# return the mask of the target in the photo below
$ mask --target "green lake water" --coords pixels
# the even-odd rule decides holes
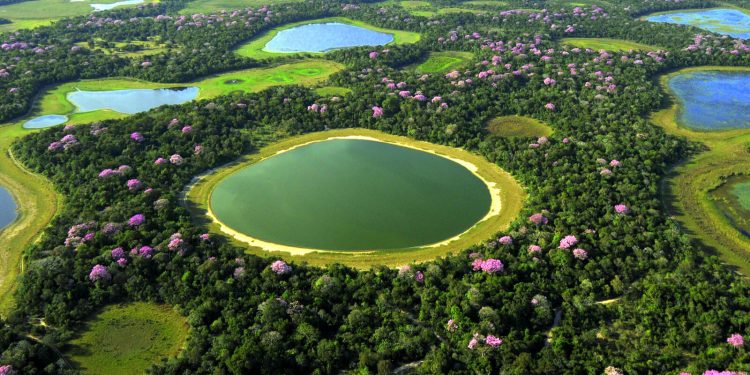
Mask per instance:
[[[732,224],[736,228],[745,236],[750,237],[750,176],[732,176],[726,180],[726,182],[711,192],[711,197],[716,206]]]
[[[266,159],[237,171],[218,183],[210,198],[211,209],[220,221],[237,231],[261,240],[289,246],[330,250],[398,249],[436,243],[464,232],[487,214],[491,203],[490,193],[484,183],[466,168],[448,159],[425,152],[382,142],[354,139],[335,139],[306,145]]]

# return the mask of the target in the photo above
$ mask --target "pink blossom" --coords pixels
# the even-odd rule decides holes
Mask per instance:
[[[424,282],[424,273],[421,271],[417,271],[414,276],[414,278],[417,282],[421,283]]]
[[[175,126],[180,124],[180,123],[179,119],[175,118],[174,118],[169,122],[168,126],[170,127]]]
[[[621,165],[620,161],[616,160],[611,160],[609,164],[612,167],[619,167]]]
[[[136,190],[141,188],[142,186],[142,184],[140,180],[136,179],[129,179],[126,184],[129,190]]]
[[[373,106],[372,109],[373,113],[372,116],[373,118],[377,118],[381,117],[384,113],[383,109],[381,107],[377,106]]]
[[[539,213],[535,213],[528,217],[529,221],[536,225],[543,225],[547,224],[549,220],[543,214]]]
[[[281,260],[278,260],[273,262],[271,266],[271,270],[277,274],[281,275],[286,274],[292,271],[292,267],[290,266],[285,262]]]
[[[440,96],[434,96],[431,100],[432,103],[437,103],[442,101],[442,97]]]
[[[486,273],[494,274],[503,271],[504,267],[503,263],[500,260],[496,259],[488,259],[484,261],[483,261],[481,265],[481,269]]]
[[[539,253],[541,251],[541,247],[537,245],[530,245],[528,248],[528,253],[531,254]]]
[[[161,157],[158,157],[154,162],[154,164],[159,165],[163,165],[168,163],[169,162],[165,159]]]
[[[122,267],[123,266],[127,265],[128,262],[126,258],[121,258],[116,260],[117,264]]]
[[[138,226],[142,225],[145,221],[145,216],[142,214],[136,214],[129,219],[128,224],[131,226]]]
[[[482,268],[483,260],[480,258],[476,258],[472,263],[472,268],[474,271],[478,271]]]
[[[478,342],[476,338],[472,338],[469,343],[467,347],[468,347],[468,349],[472,350],[477,346]]]
[[[117,247],[111,251],[111,254],[112,258],[116,260],[117,259],[123,258],[125,255],[124,249],[121,247]]]
[[[91,270],[89,276],[90,281],[108,280],[112,277],[106,267],[100,264],[96,264]]]
[[[577,248],[573,250],[573,254],[576,259],[582,260],[586,260],[588,256],[587,251],[583,249],[579,248]]]
[[[735,347],[740,347],[744,346],[744,338],[741,334],[735,333],[730,336],[726,341],[731,345]]]
[[[513,241],[512,237],[506,235],[498,239],[498,242],[503,245],[510,245],[514,242]]]
[[[550,102],[545,105],[545,108],[551,111],[553,111],[557,108],[556,107],[553,103]]]
[[[379,55],[378,52],[374,51],[373,51],[369,53],[369,58],[372,59],[376,59],[378,56]]]
[[[567,249],[577,244],[578,243],[578,239],[573,235],[567,235],[562,239],[560,240],[559,247],[561,249]]]
[[[210,240],[210,234],[208,233],[204,233],[200,235],[199,234],[199,238],[203,241],[207,241]]]
[[[406,90],[401,90],[403,91],[399,91],[398,95],[402,97],[408,97],[410,95],[410,91]]]
[[[193,127],[189,125],[185,125],[181,130],[181,131],[183,134],[187,134],[191,132],[192,132]]]
[[[2,365],[4,366],[0,366],[0,375],[16,375],[16,372],[12,366],[13,365]]]
[[[141,133],[137,132],[133,132],[130,136],[131,139],[137,142],[143,142],[145,139]]]
[[[184,160],[179,154],[174,154],[169,159],[172,164],[176,165],[180,166],[179,165],[183,164]]]
[[[148,246],[141,246],[137,251],[140,256],[147,259],[152,257],[154,250],[152,247]]]
[[[492,335],[488,335],[485,339],[485,343],[490,346],[494,348],[499,346],[503,343],[502,339]]]
[[[619,214],[628,214],[630,210],[629,207],[623,204],[619,204],[614,206],[615,212]]]

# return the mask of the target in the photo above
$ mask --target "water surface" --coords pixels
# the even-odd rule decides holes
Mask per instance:
[[[2,229],[15,220],[17,216],[17,207],[15,202],[9,192],[4,188],[0,186],[0,229]]]
[[[112,91],[75,91],[68,94],[67,99],[76,106],[78,112],[86,112],[107,109],[127,114],[133,114],[146,111],[164,105],[172,105],[185,103],[196,98],[200,89],[196,87],[189,87],[185,88],[145,89],[114,90]]]
[[[491,196],[484,182],[458,163],[426,152],[376,141],[349,139],[336,139],[306,145],[272,157],[238,171],[218,183],[210,198],[211,208],[219,220],[230,227],[253,238],[283,245],[316,249],[343,250],[395,249],[437,243],[460,234],[471,227],[489,212]]]
[[[677,120],[680,125],[697,130],[720,130],[746,128],[750,128],[750,72],[712,71],[684,72],[668,79],[668,85],[677,97],[681,105],[677,115]]]
[[[750,38],[750,15],[734,9],[710,9],[712,10],[694,11],[677,11],[654,15],[647,17],[647,21],[678,24],[683,25],[690,25],[702,28],[709,31],[738,38],[746,39]]]
[[[750,238],[750,176],[741,175],[729,177],[722,185],[710,192],[710,196],[718,209],[732,225],[741,233],[745,236]]]
[[[360,27],[335,22],[333,23],[316,23],[303,25],[279,31],[265,46],[263,50],[270,52],[292,53],[299,52],[324,52],[336,49],[360,46],[371,46],[384,45],[393,41],[393,35]]]
[[[119,6],[140,4],[144,2],[144,0],[123,0],[125,1],[120,1],[108,4],[90,4],[94,11],[98,11],[109,10],[113,9]]]
[[[38,129],[45,128],[62,124],[68,121],[68,117],[61,115],[47,115],[43,116],[40,116],[27,121],[23,125],[24,128],[31,129]]]

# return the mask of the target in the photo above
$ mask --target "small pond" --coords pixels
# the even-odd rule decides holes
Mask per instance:
[[[185,103],[196,98],[200,89],[196,87],[189,87],[185,88],[145,89],[114,90],[112,91],[75,91],[68,94],[67,99],[77,107],[77,112],[86,112],[107,109],[127,114],[133,114],[146,111],[164,105],[173,105]]]
[[[144,2],[144,0],[123,0],[125,1],[120,1],[108,4],[90,4],[94,11],[99,11],[110,10],[115,8],[119,6],[140,4]]]
[[[722,185],[710,192],[712,200],[721,213],[723,213],[730,223],[744,235],[750,238],[750,176],[730,176]]]
[[[43,116],[40,116],[27,121],[23,125],[24,128],[31,129],[38,129],[45,128],[62,124],[68,121],[68,117],[61,115],[47,115]]]
[[[218,183],[211,195],[210,206],[217,219],[239,233],[270,243],[310,249],[341,250],[400,249],[437,243],[461,234],[483,218],[490,211],[491,195],[485,183],[465,167],[451,160],[428,152],[377,141],[357,139],[333,139],[297,147],[236,171]]]
[[[709,9],[711,10],[691,11],[679,11],[662,13],[649,16],[645,19],[649,21],[678,24],[683,25],[690,25],[702,28],[709,31],[738,38],[746,39],[750,38],[750,15],[734,9]]]
[[[393,41],[393,35],[386,33],[370,30],[366,28],[336,22],[332,23],[316,23],[303,25],[279,31],[264,47],[263,51],[283,53],[310,52],[324,52],[336,49],[360,46],[371,46],[384,45]]]
[[[681,104],[677,116],[678,123],[682,126],[697,130],[720,130],[750,128],[750,72],[716,71],[698,71],[678,74],[668,79],[667,84]]]
[[[15,202],[9,192],[4,188],[0,186],[0,230],[4,228],[15,220],[17,216],[17,207]]]

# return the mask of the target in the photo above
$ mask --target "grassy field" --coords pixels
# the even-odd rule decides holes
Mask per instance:
[[[511,116],[503,116],[494,118],[489,121],[487,125],[487,130],[494,135],[511,138],[516,137],[534,137],[549,136],[554,132],[550,127],[538,120],[532,118],[513,115]]]
[[[117,375],[143,374],[144,370],[164,357],[175,356],[182,348],[188,334],[188,327],[184,318],[175,312],[168,306],[139,302],[129,304],[106,306],[97,315],[87,322],[79,337],[70,342],[65,351],[72,361],[83,373]]]
[[[169,49],[166,45],[155,40],[120,42],[108,43],[101,39],[95,39],[93,46],[86,42],[82,42],[76,43],[76,45],[95,51],[100,51],[107,55],[114,55],[127,58],[140,57],[148,55],[155,55],[169,51]],[[139,47],[140,49],[136,51],[129,51],[125,48],[130,45]]]
[[[446,51],[448,52],[431,52],[426,60],[415,67],[415,70],[419,73],[441,73],[457,69],[465,66],[473,58],[473,54],[468,52]]]
[[[302,0],[238,0],[196,0],[188,3],[187,7],[181,10],[179,14],[184,14],[188,15],[196,13],[209,13],[216,12],[220,10],[227,10],[249,8],[247,7],[258,8],[266,5],[270,5],[276,3],[284,3],[301,2]]]
[[[337,22],[361,27],[380,32],[392,34],[394,39],[390,44],[403,44],[414,43],[420,40],[420,34],[413,32],[398,30],[379,28],[360,21],[357,21],[341,17],[330,17],[321,19],[291,23],[273,29],[251,40],[235,49],[235,53],[247,57],[258,59],[262,59],[283,56],[306,55],[320,55],[324,53],[313,53],[295,54],[268,52],[263,50],[265,46],[279,31],[302,25],[314,23],[324,23]]]
[[[34,131],[22,128],[23,123],[33,117],[49,114],[68,114],[69,120],[66,124],[80,124],[124,117],[128,115],[108,110],[102,110],[83,113],[71,113],[76,109],[66,98],[66,94],[77,89],[95,91],[126,89],[148,89],[183,86],[187,84],[166,84],[124,79],[103,79],[72,82],[56,86],[46,91],[35,105],[30,115],[15,122],[0,125],[0,184],[12,194],[19,209],[19,218],[0,232],[3,239],[0,243],[0,315],[6,312],[11,308],[15,281],[21,270],[23,252],[26,246],[38,237],[62,205],[62,199],[46,179],[28,172],[11,158],[8,152],[10,145],[18,138]],[[341,65],[334,62],[321,60],[309,60],[303,62],[268,68],[243,70],[214,76],[189,84],[201,87],[199,98],[210,98],[237,91],[256,92],[275,85],[294,84],[313,85],[326,79],[330,74],[341,69]],[[237,83],[226,83],[233,80],[242,80]]]
[[[460,149],[417,141],[408,138],[390,135],[377,131],[362,129],[342,129],[314,133],[285,139],[262,148],[258,153],[248,155],[229,165],[217,169],[209,174],[198,179],[187,191],[185,203],[199,224],[207,226],[212,233],[218,234],[239,246],[246,248],[249,253],[268,256],[271,252],[255,247],[223,234],[220,224],[211,220],[208,216],[208,204],[211,192],[218,182],[230,174],[262,159],[300,144],[327,139],[331,137],[354,136],[369,136],[385,141],[434,151],[439,154],[468,161],[478,167],[477,173],[487,181],[494,183],[500,190],[501,209],[499,214],[478,223],[457,240],[440,246],[389,251],[358,252],[354,253],[347,252],[323,251],[294,256],[287,252],[273,252],[291,261],[300,261],[321,266],[336,263],[341,263],[362,269],[366,269],[376,265],[398,266],[412,262],[422,262],[459,251],[471,245],[483,242],[507,227],[517,216],[525,199],[524,189],[506,172],[477,155]]]
[[[0,262],[0,314],[5,316],[13,304],[13,293],[15,289],[15,281],[22,269],[22,257],[24,248],[36,239],[54,216],[61,205],[62,199],[55,191],[51,184],[43,177],[31,173],[14,161],[9,152],[9,148],[13,141],[19,137],[30,132],[16,124],[0,126],[0,184],[10,192],[18,206],[19,214],[16,220],[8,226],[0,230]]]
[[[677,121],[678,101],[673,97],[669,107],[651,115],[651,120],[662,127],[668,132],[705,144],[708,150],[685,161],[675,167],[664,182],[663,187],[665,203],[673,216],[690,236],[710,251],[719,255],[726,262],[745,275],[750,275],[750,239],[741,234],[723,214],[710,197],[711,191],[720,186],[727,176],[748,174],[750,170],[750,155],[747,148],[750,143],[750,129],[719,131],[696,131],[680,126]],[[660,78],[661,85],[666,91],[671,93],[666,83],[671,76],[691,71],[706,70],[726,70],[750,72],[750,68],[702,67],[682,70]]]
[[[340,64],[326,60],[313,59],[300,62],[281,65],[268,68],[256,68],[225,73],[205,78],[194,82],[175,84],[156,83],[138,80],[113,78],[76,81],[54,86],[43,93],[40,100],[36,103],[30,115],[25,117],[17,122],[21,124],[30,119],[38,116],[52,114],[68,115],[69,119],[68,124],[78,124],[124,117],[127,115],[109,110],[103,110],[81,113],[75,113],[75,106],[67,100],[67,94],[76,90],[89,91],[101,91],[131,89],[151,89],[193,86],[200,88],[198,99],[206,99],[237,92],[256,92],[274,86],[294,84],[313,85],[323,81],[329,76],[344,68]]]
[[[5,18],[12,21],[10,24],[0,25],[0,32],[12,31],[24,28],[31,28],[49,24],[54,21],[67,17],[71,17],[83,15],[91,13],[93,8],[89,4],[111,4],[120,0],[92,0],[73,2],[69,0],[33,0],[13,4],[0,6],[0,18]],[[145,0],[144,3],[150,3],[155,1],[149,0]],[[138,5],[127,5],[121,7],[133,7]]]
[[[596,51],[604,49],[604,50],[616,52],[621,51],[637,50],[644,51],[652,51],[659,50],[659,47],[642,44],[625,40],[604,38],[563,38],[560,43],[579,48],[589,48]]]

